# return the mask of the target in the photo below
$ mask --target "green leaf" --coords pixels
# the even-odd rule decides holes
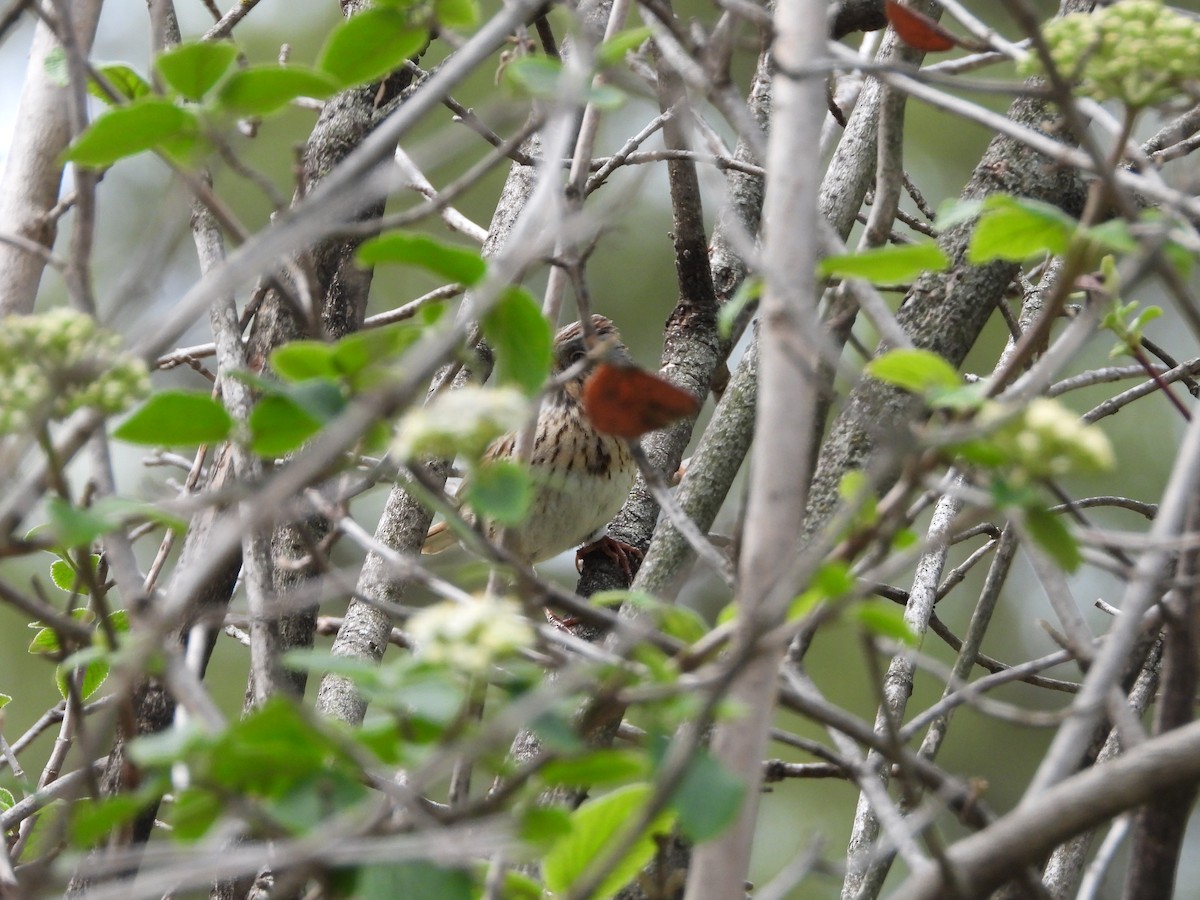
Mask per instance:
[[[855,588],[855,580],[847,564],[841,561],[830,561],[821,566],[814,575],[809,587],[796,598],[789,609],[788,618],[790,622],[802,618],[818,605],[827,601],[845,596]],[[845,484],[844,476],[841,483]]]
[[[59,87],[67,87],[70,83],[70,79],[66,52],[61,46],[57,46],[44,56],[43,69],[49,82]]]
[[[434,7],[434,15],[438,23],[448,28],[460,29],[473,28],[479,20],[479,10],[476,0],[435,0]]]
[[[353,896],[357,900],[395,900],[400,897],[406,900],[470,900],[475,895],[472,877],[465,871],[440,867],[430,862],[419,860],[405,863],[365,865],[358,869]]]
[[[425,31],[411,26],[406,12],[385,8],[372,8],[354,15],[334,28],[319,55],[317,66],[341,87],[345,87],[372,82],[401,66],[407,59],[419,53],[429,40]]]
[[[625,604],[646,614],[661,631],[686,643],[693,643],[703,637],[709,630],[706,622],[696,611],[686,607],[666,602],[642,590],[615,590],[598,592],[589,598],[593,605],[607,606],[614,609]]]
[[[83,676],[80,683],[80,698],[85,701],[91,698],[106,681],[111,669],[108,660],[94,660],[84,665]]]
[[[397,232],[392,232],[367,241],[358,249],[357,260],[364,265],[376,265],[384,263],[396,263],[420,266],[444,278],[470,286],[478,283],[486,273],[486,264],[476,251],[436,240],[426,235]]]
[[[53,629],[46,627],[39,629],[27,648],[27,652],[33,655],[44,655],[58,652],[61,646]]]
[[[571,831],[570,814],[562,808],[554,807],[531,806],[521,810],[519,818],[519,836],[525,843],[549,847]],[[547,780],[551,784],[585,784],[588,782],[580,782],[556,780]]]
[[[9,704],[12,700],[11,696],[0,692],[0,709],[2,709]]]
[[[627,53],[637,49],[651,37],[651,31],[649,27],[637,27],[622,31],[602,43],[596,50],[596,59],[599,66],[606,67],[620,64],[624,62]]]
[[[118,527],[119,523],[102,509],[75,507],[59,497],[54,497],[49,501],[47,509],[51,526],[57,540],[62,546],[69,547],[89,546],[96,538]]]
[[[472,471],[468,482],[466,499],[478,513],[503,525],[516,525],[523,521],[533,498],[533,487],[530,475],[522,464],[507,460],[495,460],[483,464]]]
[[[225,801],[210,791],[189,787],[176,795],[168,819],[172,827],[172,837],[182,841],[194,841],[204,836],[219,817],[225,806]]]
[[[300,97],[326,98],[335,92],[338,86],[323,73],[303,67],[268,64],[241,69],[233,73],[221,86],[217,94],[217,100],[221,107],[237,115],[250,116],[262,116],[272,112]]]
[[[95,65],[96,72],[102,76],[111,88],[117,92],[119,97],[132,101],[151,94],[152,89],[149,83],[136,71],[127,65],[120,63]],[[109,105],[113,105],[113,101],[96,80],[89,80],[88,92]]]
[[[562,66],[559,61],[542,56],[526,56],[512,61],[505,67],[503,76],[506,83],[518,93],[538,97],[552,97],[557,91],[562,72]]]
[[[423,333],[423,325],[411,322],[401,322],[393,325],[356,332],[341,339],[334,345],[333,361],[338,373],[350,379],[353,388],[360,389],[365,385],[359,376],[374,369],[381,371],[400,357],[402,353],[419,340]]]
[[[977,217],[983,208],[983,201],[978,199],[963,199],[951,198],[942,203],[936,212],[935,223],[941,232]]]
[[[868,363],[865,368],[866,372],[877,379],[920,395],[933,390],[953,390],[962,387],[962,378],[952,365],[937,354],[930,351],[919,349],[895,349],[887,352]]]
[[[549,711],[539,716],[533,721],[531,729],[547,750],[564,754],[577,753],[585,746],[567,718],[553,711]]]
[[[81,578],[77,569],[72,562],[60,559],[54,561],[51,565],[51,577],[56,587],[65,592],[85,596],[89,594],[89,589],[86,580]],[[89,554],[88,561],[92,568],[93,577],[96,575],[100,559],[98,554]]]
[[[323,420],[308,411],[290,397],[279,394],[262,398],[252,410],[248,422],[251,435],[250,448],[258,455],[269,458],[280,457],[299,448],[323,426]]]
[[[1077,542],[1060,518],[1039,507],[1029,507],[1025,509],[1024,522],[1025,528],[1035,543],[1044,551],[1062,568],[1068,572],[1076,572],[1082,561],[1082,556]]]
[[[154,97],[147,97],[128,105],[109,109],[100,115],[72,144],[64,154],[64,160],[94,168],[108,166],[123,158],[154,148],[173,138],[177,138],[198,132],[198,124],[193,114],[169,101]]]
[[[707,751],[701,747],[690,761],[680,784],[669,802],[678,815],[678,825],[681,832],[696,844],[715,838],[731,824],[740,808],[746,787],[742,780]]]
[[[871,600],[855,605],[852,610],[852,618],[856,621],[869,633],[876,636],[893,640],[909,646],[916,646],[918,637],[912,632],[904,618],[904,607],[881,600]]]
[[[1133,253],[1138,249],[1139,243],[1132,233],[1128,222],[1120,218],[1115,218],[1086,229],[1085,234],[1090,240],[1111,252],[1124,253]]]
[[[965,384],[952,388],[934,388],[929,391],[926,399],[931,408],[950,410],[960,412],[978,411],[987,401],[987,394],[988,386],[984,381],[970,384]]]
[[[70,822],[70,831],[73,844],[78,847],[89,847],[112,833],[115,828],[129,822],[140,813],[148,809],[169,786],[169,779],[159,777],[149,779],[139,787],[135,793],[115,795],[101,799],[93,798],[85,803],[78,803],[73,807]]]
[[[165,731],[138,736],[128,744],[129,758],[142,767],[164,769],[201,749],[214,745],[219,738],[201,732],[196,724],[189,724],[182,727],[174,727]]]
[[[73,654],[56,669],[56,682],[61,696],[65,699],[69,696],[67,679],[79,672],[78,685],[80,698],[87,701],[106,681],[110,671],[109,649],[98,645],[93,645]]]
[[[927,271],[941,271],[947,267],[949,259],[937,244],[931,241],[924,241],[919,243],[904,245],[889,245],[857,253],[826,257],[818,265],[818,276],[825,278],[832,276],[862,278],[876,284],[892,283],[910,280]]]
[[[542,869],[546,887],[558,894],[565,893],[594,860],[603,857],[612,840],[632,821],[653,792],[650,784],[636,784],[615,790],[601,797],[587,801],[571,815],[572,831],[556,844],[544,858]],[[668,813],[662,813],[590,896],[598,898],[612,897],[634,877],[653,857],[657,849],[652,835],[668,832],[673,817]]]
[[[484,334],[495,353],[495,373],[498,384],[513,383],[528,394],[536,392],[546,379],[551,364],[553,348],[553,335],[539,305],[526,290],[511,287],[484,318],[482,324]]]
[[[319,772],[293,786],[285,793],[270,799],[265,803],[264,812],[273,822],[290,833],[297,836],[307,833],[329,819],[336,812],[350,809],[363,800],[369,791],[359,776],[355,776],[348,772],[335,769],[328,772]]]
[[[283,345],[272,352],[269,357],[269,367],[282,378],[296,382],[314,378],[334,379],[340,374],[334,359],[334,346],[325,342],[310,340],[296,340]]]
[[[647,761],[642,753],[628,750],[595,750],[576,758],[551,760],[541,771],[541,776],[548,785],[558,785],[588,787],[627,783],[635,779],[644,779],[647,774]]]
[[[236,58],[237,50],[233,44],[223,41],[211,42],[192,42],[181,44],[158,56],[156,65],[165,82],[188,100],[199,101],[222,77]]]
[[[313,777],[332,770],[335,759],[334,749],[328,740],[290,700],[272,698],[259,708],[229,727],[216,741],[197,775],[197,782],[203,778],[230,790],[262,797],[280,797],[299,784]]]
[[[507,900],[544,900],[545,895],[540,883],[529,876],[515,871],[506,871],[502,876],[502,883],[499,896]]]
[[[223,406],[207,393],[168,390],[153,395],[113,431],[114,437],[130,443],[157,446],[190,446],[222,441],[228,436],[233,424],[232,419]]]
[[[718,331],[720,336],[727,340],[731,338],[735,323],[745,307],[752,302],[757,302],[762,293],[763,285],[762,279],[754,275],[745,279],[733,297],[721,306],[718,313]]]
[[[1045,253],[1061,254],[1066,251],[1078,224],[1072,217],[1050,204],[1004,194],[996,194],[986,199],[968,248],[967,259],[974,265],[1001,259],[1019,262],[1033,256]]]

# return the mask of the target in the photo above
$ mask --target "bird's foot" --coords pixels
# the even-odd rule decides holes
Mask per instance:
[[[581,624],[582,620],[574,616],[560,616],[553,612],[548,608],[544,608],[543,611],[549,623],[562,630],[569,631]]]
[[[644,557],[644,553],[638,547],[606,535],[593,542],[582,547],[576,552],[576,565],[577,571],[581,571],[584,557],[595,552],[600,552],[617,564],[625,576],[628,583],[632,584],[634,575],[631,559],[637,560],[639,564]]]

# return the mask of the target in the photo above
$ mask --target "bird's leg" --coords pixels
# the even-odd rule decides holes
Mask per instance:
[[[600,552],[617,564],[624,574],[628,584],[632,585],[634,574],[630,559],[636,559],[639,564],[644,557],[644,552],[635,546],[606,535],[582,547],[576,553],[576,569],[581,571],[584,557],[595,552]]]

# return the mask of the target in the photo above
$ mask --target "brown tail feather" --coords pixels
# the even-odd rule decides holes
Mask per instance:
[[[427,533],[426,538],[421,549],[422,555],[430,555],[439,553],[448,549],[456,543],[457,539],[453,531],[446,522],[442,521],[432,526]]]

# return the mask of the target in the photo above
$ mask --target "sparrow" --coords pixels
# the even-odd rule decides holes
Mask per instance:
[[[577,375],[557,385],[544,399],[537,418],[532,454],[529,463],[535,493],[529,511],[521,524],[507,527],[511,552],[530,565],[586,543],[577,553],[577,564],[589,552],[600,551],[616,560],[630,580],[632,575],[628,554],[640,557],[640,551],[601,534],[626,500],[638,470],[625,437],[599,430],[585,409],[585,389],[594,373],[592,367],[586,367]],[[559,330],[554,338],[552,367],[555,378],[590,357],[583,326],[578,321]],[[605,316],[593,315],[591,321],[605,365],[638,372],[613,323]],[[431,527],[422,548],[422,554],[438,553],[452,546],[458,539],[445,521]],[[517,433],[509,433],[495,440],[485,452],[484,462],[511,457],[515,452]],[[490,542],[498,539],[500,527],[488,522],[483,532]],[[470,520],[474,519],[469,510],[463,513]]]

